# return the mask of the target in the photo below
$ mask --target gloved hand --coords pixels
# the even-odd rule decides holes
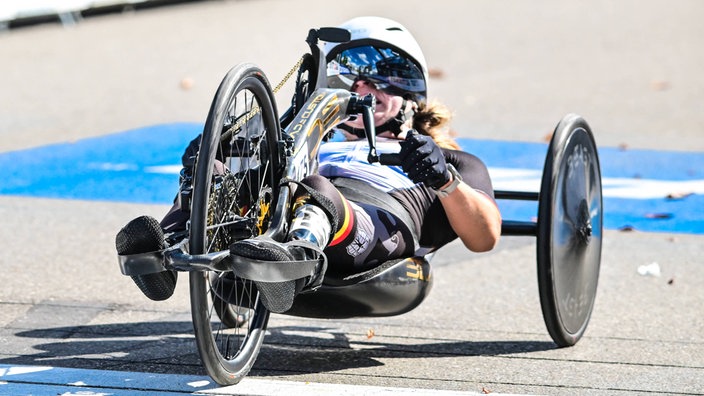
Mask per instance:
[[[448,183],[451,177],[442,151],[430,136],[420,134],[412,129],[408,134],[405,140],[400,143],[401,147],[399,154],[401,165],[403,170],[414,183],[423,183],[430,188],[437,189]]]

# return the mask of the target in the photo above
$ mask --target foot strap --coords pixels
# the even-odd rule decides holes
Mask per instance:
[[[123,275],[134,276],[144,275],[162,272],[166,270],[164,263],[166,262],[164,253],[166,249],[163,249],[152,252],[122,255],[118,255],[118,260],[121,271]]]
[[[314,252],[313,256],[317,255],[318,259],[279,261],[262,260],[238,256],[231,253],[229,257],[230,264],[236,276],[246,279],[261,282],[282,282],[295,280],[309,277],[313,279],[305,289],[317,289],[322,283],[322,279],[327,267],[327,258],[321,249],[305,241],[291,241],[282,245],[286,246],[295,246],[310,250]]]

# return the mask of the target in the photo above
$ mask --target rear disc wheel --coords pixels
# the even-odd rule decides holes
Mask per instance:
[[[603,224],[601,173],[597,150],[592,133],[587,123],[580,116],[569,114],[556,127],[546,158],[539,200],[537,246],[538,278],[541,306],[547,329],[555,343],[562,347],[574,345],[584,334],[594,306],[600,267]]]

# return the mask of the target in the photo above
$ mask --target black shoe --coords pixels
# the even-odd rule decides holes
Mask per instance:
[[[319,249],[305,246],[298,242],[280,243],[268,238],[259,237],[235,242],[230,247],[230,253],[236,256],[270,262],[291,262],[303,260],[310,260],[311,251],[319,251]],[[288,311],[292,306],[295,298],[306,286],[310,284],[312,279],[316,279],[320,276],[307,276],[295,280],[279,282],[268,282],[258,281],[254,282],[260,294],[262,302],[269,311],[276,313],[282,313]]]
[[[158,221],[152,217],[148,216],[141,216],[131,221],[124,227],[120,230],[116,236],[116,247],[118,255],[128,255],[163,250],[165,246],[164,234]],[[175,289],[177,278],[177,272],[168,270],[166,271],[143,275],[130,276],[146,297],[155,301],[162,301],[167,299],[173,295]]]

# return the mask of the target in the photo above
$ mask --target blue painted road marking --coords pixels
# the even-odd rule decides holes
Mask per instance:
[[[18,195],[70,199],[99,200],[162,204],[169,203],[173,200],[178,184],[178,174],[163,173],[159,167],[179,164],[184,148],[202,129],[202,124],[169,124],[145,128],[68,143],[54,144],[31,149],[0,154],[0,167],[8,177],[0,183],[0,193]]]
[[[5,175],[0,185],[0,194],[68,199],[98,200],[160,204],[171,204],[177,188],[181,154],[186,146],[202,129],[202,123],[179,123],[148,127],[74,142],[50,145],[19,151],[0,153],[0,167]],[[604,199],[605,227],[612,229],[631,227],[641,231],[674,232],[704,234],[704,152],[670,152],[643,150],[622,150],[600,146],[599,151],[602,170]],[[485,161],[489,167],[497,189],[528,191],[538,191],[547,144],[465,139],[459,139],[463,149],[477,155]],[[538,206],[532,202],[501,201],[499,205],[505,220],[530,220],[536,216]]]

